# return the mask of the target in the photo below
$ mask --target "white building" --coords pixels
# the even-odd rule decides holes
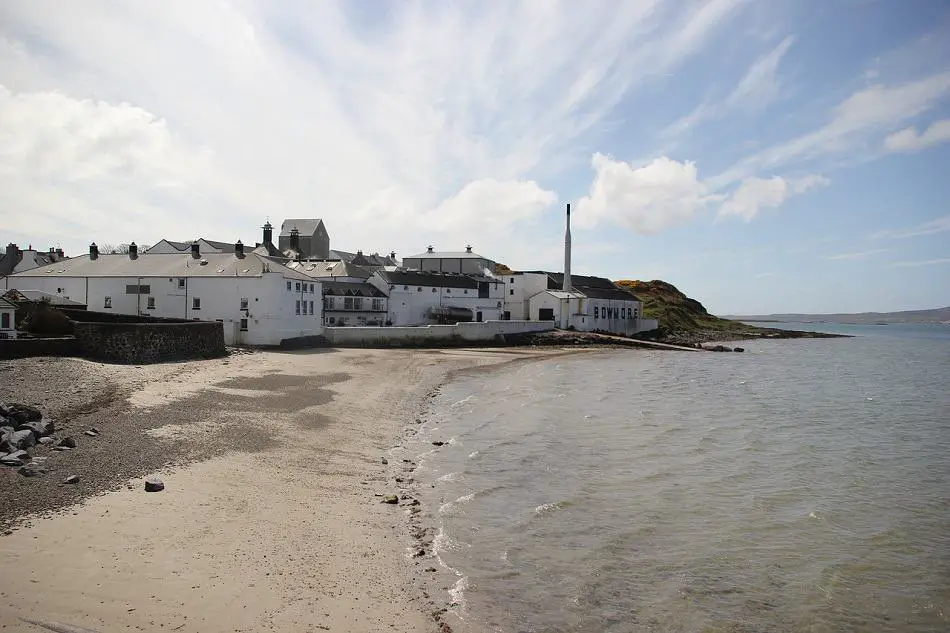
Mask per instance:
[[[325,326],[384,326],[388,319],[388,298],[380,289],[366,282],[355,283],[351,282],[323,281],[323,311]]]
[[[48,252],[34,250],[31,245],[28,249],[22,250],[14,243],[9,243],[4,252],[0,252],[0,277],[68,259],[61,248],[49,248]]]
[[[37,290],[86,304],[91,311],[222,322],[226,344],[277,345],[283,340],[322,333],[322,291],[320,282],[285,267],[278,261],[257,254],[244,252],[243,245],[236,244],[235,253],[202,253],[195,243],[189,253],[146,253],[139,255],[134,244],[127,255],[100,254],[93,243],[88,255],[37,268],[4,278],[5,287],[21,290]]]
[[[17,306],[13,303],[0,296],[0,339],[16,339],[17,335],[15,319],[15,313]]]
[[[471,246],[467,246],[464,252],[438,252],[430,245],[425,253],[403,258],[402,263],[403,268],[424,271],[489,276],[494,274],[496,262],[473,252]]]
[[[377,270],[368,281],[388,296],[388,321],[394,326],[408,326],[455,322],[499,320],[503,318],[504,283],[498,279],[463,275],[400,269],[395,271]]]

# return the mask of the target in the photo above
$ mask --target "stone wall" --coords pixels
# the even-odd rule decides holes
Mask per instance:
[[[0,339],[0,359],[6,360],[11,359],[44,356],[76,356],[80,355],[77,338],[71,337],[45,338],[34,338]]]
[[[487,321],[485,322],[465,322],[452,325],[433,325],[414,327],[325,327],[325,337],[329,345],[337,347],[440,347],[478,345],[507,345],[509,337],[530,333],[554,330],[554,323],[549,321]]]
[[[220,357],[226,354],[222,324],[218,322],[140,323],[116,323],[76,322],[75,335],[82,355],[93,359],[126,364],[140,364],[170,361]]]

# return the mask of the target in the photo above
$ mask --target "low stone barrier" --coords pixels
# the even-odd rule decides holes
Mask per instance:
[[[223,327],[220,322],[142,323],[120,323],[76,322],[75,335],[82,355],[93,359],[126,364],[140,364],[179,360],[220,357],[226,355]]]
[[[47,356],[76,356],[80,355],[79,343],[75,337],[36,338],[0,339],[0,359],[10,359]]]
[[[465,322],[452,325],[431,325],[415,327],[327,327],[324,334],[328,345],[336,347],[445,347],[475,345],[503,345],[508,343],[508,337],[553,330],[555,323],[548,321],[487,321],[485,322]]]

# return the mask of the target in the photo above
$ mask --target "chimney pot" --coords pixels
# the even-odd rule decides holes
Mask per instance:
[[[137,248],[138,248],[135,242],[133,240],[133,242],[129,244],[129,255],[130,259],[137,259],[138,254],[137,252]]]
[[[99,254],[98,248],[95,242],[92,242],[89,247],[89,252],[90,260],[95,260],[98,258]]]
[[[266,221],[263,227],[263,244],[272,244],[272,232],[273,228],[269,221]]]
[[[396,253],[395,251],[391,251],[390,256],[391,259],[395,260],[396,258]]]
[[[191,254],[193,258],[200,258],[200,247],[197,241],[196,241],[191,244]]]
[[[432,245],[429,245],[427,248],[427,252],[429,253],[433,253],[434,251],[434,249]]]
[[[467,245],[466,248],[466,253],[472,253],[472,247],[471,245]]]
[[[64,252],[62,248],[61,247],[57,247],[55,251],[56,255],[61,258],[64,258]]]

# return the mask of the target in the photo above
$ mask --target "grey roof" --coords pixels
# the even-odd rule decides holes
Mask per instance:
[[[309,236],[313,235],[316,231],[318,226],[324,222],[319,218],[312,218],[310,219],[285,219],[281,225],[280,236],[289,236],[292,229],[296,227],[300,235]]]
[[[434,251],[432,252],[426,252],[419,254],[406,257],[403,259],[451,259],[455,258],[464,259],[483,259],[491,261],[489,258],[470,251],[462,251],[458,252],[452,251]]]
[[[183,242],[170,240],[166,239],[162,239],[157,242],[144,251],[142,252],[147,252],[153,248],[164,242],[168,244],[174,248],[180,251],[190,251],[191,246],[191,242]]]
[[[618,287],[609,279],[600,277],[571,274],[571,281],[572,291],[584,294],[587,298],[632,301],[640,300],[631,292]],[[524,271],[511,274],[522,274],[526,273],[547,275],[548,279],[547,290],[562,290],[564,273],[544,271]]]
[[[559,290],[546,290],[545,292],[559,299],[573,299],[571,298],[581,299],[585,298],[585,295],[580,293],[574,292],[566,292]]]
[[[9,254],[6,252],[0,252],[0,276],[8,275],[12,274],[27,257],[32,264],[31,268],[69,259],[68,257],[62,256],[55,252],[51,252],[37,251],[32,249],[28,249],[24,251],[18,250],[15,255]]]
[[[0,296],[0,309],[13,310],[17,309],[16,305],[10,301]]]
[[[308,276],[318,278],[351,277],[365,279],[371,277],[372,273],[366,269],[359,266],[342,261],[296,261],[292,262],[288,262],[287,266]]]
[[[182,252],[191,250],[192,243],[202,241],[219,250],[232,253],[235,251],[235,244],[233,243],[211,240],[203,238],[197,238],[194,240],[185,242],[163,239],[158,242],[145,251],[146,252],[152,248],[163,242]]]
[[[410,270],[402,270],[393,271],[379,270],[374,273],[378,275],[387,283],[395,285],[426,286],[457,288],[478,288],[478,281],[469,276],[451,273],[444,273]]]
[[[354,253],[338,250],[330,250],[328,259],[356,263],[360,265],[375,267],[381,267],[397,265],[397,261],[393,258],[387,255],[382,255],[375,253],[368,255],[362,252]],[[360,264],[356,260],[361,256],[365,263]]]
[[[334,281],[324,281],[322,284],[324,295],[341,296],[383,297],[387,296],[373,285],[364,282],[358,283]]]
[[[52,305],[69,306],[73,307],[80,306],[85,306],[86,304],[72,300],[53,294],[38,290],[27,289],[27,290],[11,289],[2,297],[15,302],[21,301],[38,302],[46,300]]]
[[[265,272],[281,273],[286,278],[311,281],[307,276],[287,268],[278,260],[252,252],[240,257],[232,253],[207,253],[196,259],[189,253],[143,253],[134,259],[124,254],[101,254],[94,260],[87,255],[73,258],[13,275],[18,278],[62,276],[87,277],[259,277]]]

